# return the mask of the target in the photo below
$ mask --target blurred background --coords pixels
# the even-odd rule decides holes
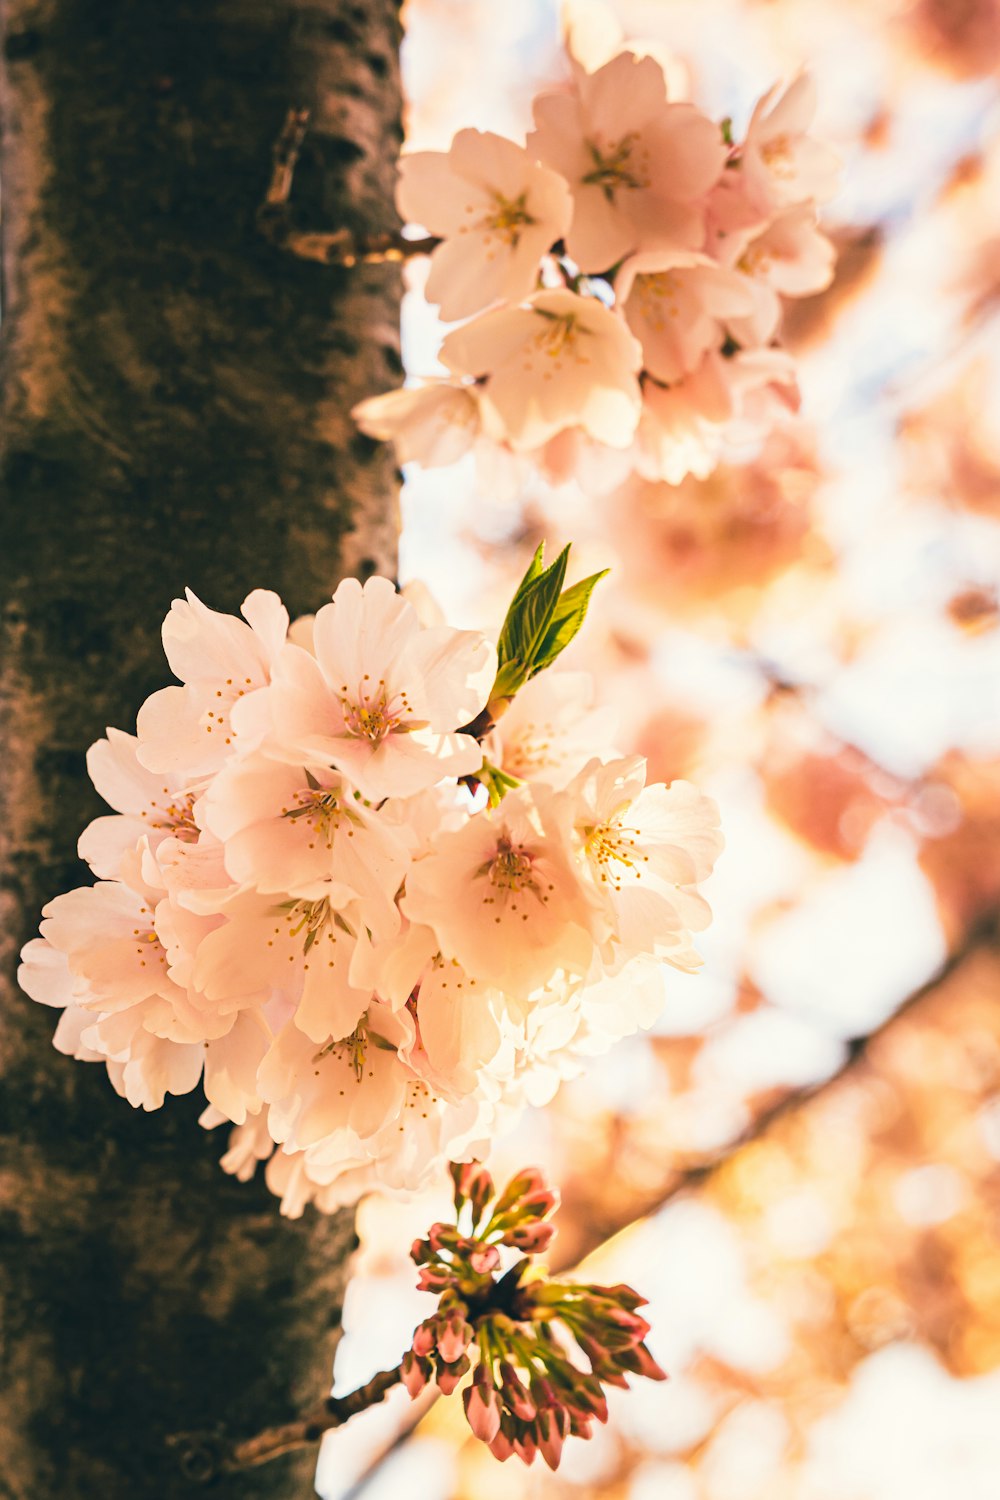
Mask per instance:
[[[509,1496],[702,1500],[997,1500],[1000,1476],[1000,526],[1000,3],[987,0],[624,0],[572,6],[574,19],[667,48],[673,85],[741,134],[757,96],[806,65],[819,85],[816,131],[844,160],[843,187],[822,218],[839,249],[838,276],[828,292],[791,306],[784,336],[800,363],[803,409],[757,449],[734,452],[708,481],[636,486],[597,503],[572,484],[502,496],[484,489],[470,462],[406,476],[402,579],[424,581],[453,623],[494,631],[536,541],[573,542],[575,576],[611,565],[568,666],[587,667],[621,715],[620,745],[648,756],[651,779],[691,778],[719,800],[728,847],[706,892],[715,912],[699,976],[668,973],[666,1013],[654,1032],[621,1044],[495,1148],[494,1171],[540,1162],[564,1190],[553,1262],[649,1295],[653,1351],[672,1378],[621,1397],[591,1444],[569,1441],[560,1473],[497,1462],[466,1432],[458,1400],[413,1406],[404,1393],[326,1440],[318,1487],[329,1500],[506,1500]],[[407,0],[405,66],[412,148],[446,148],[455,130],[471,124],[523,138],[534,92],[566,75],[557,0]],[[360,1211],[362,1246],[336,1369],[339,1390],[396,1361],[431,1302],[415,1290],[407,1246],[448,1205],[445,1190],[412,1204],[369,1200]],[[432,374],[441,327],[418,293],[424,267],[414,263],[403,331],[408,369]]]

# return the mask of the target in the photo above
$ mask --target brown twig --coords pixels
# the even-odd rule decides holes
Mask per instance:
[[[275,247],[301,258],[324,264],[350,267],[360,264],[397,263],[417,255],[430,253],[440,242],[437,238],[406,239],[398,230],[362,235],[346,228],[329,231],[314,231],[297,228],[292,221],[290,197],[295,170],[308,127],[309,111],[302,109],[290,109],[272,151],[272,173],[257,219],[258,229]]]
[[[266,1429],[240,1442],[230,1443],[212,1434],[181,1434],[170,1439],[184,1476],[193,1482],[208,1484],[221,1475],[239,1472],[268,1462],[286,1452],[317,1443],[325,1432],[341,1426],[354,1416],[382,1401],[386,1395],[402,1379],[399,1367],[379,1372],[364,1385],[342,1397],[330,1396],[298,1420]]]

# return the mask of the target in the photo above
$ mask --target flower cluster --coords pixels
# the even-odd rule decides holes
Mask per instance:
[[[444,1161],[474,1154],[524,1101],[546,1098],[586,1055],[654,1018],[660,1004],[661,960],[685,969],[698,963],[689,936],[710,918],[696,885],[708,874],[720,843],[715,806],[687,783],[645,787],[644,762],[615,753],[579,675],[538,677],[580,625],[593,579],[563,590],[566,554],[548,569],[535,557],[496,646],[478,633],[425,623],[386,578],[343,582],[314,618],[293,624],[274,593],[252,592],[239,618],[210,610],[192,594],[174,603],[162,630],[167,659],[180,684],[155,692],[139,710],[136,735],[113,729],[88,754],[90,776],[115,813],[94,820],[79,841],[97,883],[56,897],[23,955],[20,982],[33,999],[62,1009],[54,1045],[76,1058],[104,1063],[114,1086],[133,1106],[151,1110],[201,1084],[208,1104],[203,1123],[235,1125],[223,1167],[244,1178],[268,1157],[267,1180],[293,1216],[311,1199],[328,1210],[373,1187],[415,1189]]]
[[[834,248],[817,226],[816,204],[834,191],[837,164],[832,152],[807,134],[814,111],[813,86],[804,74],[758,101],[742,141],[733,141],[729,120],[717,125],[690,103],[671,100],[659,61],[624,50],[590,71],[574,61],[570,86],[534,99],[534,127],[523,146],[487,131],[461,130],[447,152],[416,152],[402,157],[397,202],[403,217],[435,238],[425,293],[446,321],[467,320],[446,335],[439,354],[448,374],[360,402],[353,414],[366,434],[394,440],[400,460],[441,466],[472,450],[493,468],[531,463],[556,481],[574,468],[598,488],[609,488],[630,472],[672,483],[715,467],[725,434],[764,434],[777,414],[797,408],[795,363],[776,345],[783,299],[817,293],[832,280]]]
[[[549,1217],[558,1205],[558,1192],[548,1187],[537,1168],[520,1172],[498,1197],[488,1173],[477,1163],[454,1166],[456,1225],[435,1223],[424,1240],[416,1240],[410,1254],[420,1269],[420,1288],[439,1295],[438,1311],[419,1325],[401,1365],[402,1379],[413,1398],[431,1381],[449,1395],[476,1364],[463,1396],[466,1418],[474,1434],[502,1461],[515,1454],[529,1465],[538,1453],[555,1470],[567,1436],[591,1437],[593,1421],[606,1422],[608,1411],[603,1385],[626,1386],[628,1373],[656,1380],[666,1378],[643,1342],[650,1326],[636,1311],[646,1301],[629,1288],[552,1281],[530,1258],[546,1250],[556,1232]],[[502,1247],[523,1251],[523,1256],[502,1272]],[[577,1362],[582,1353],[590,1370]],[[459,1228],[465,1209],[466,1230]]]

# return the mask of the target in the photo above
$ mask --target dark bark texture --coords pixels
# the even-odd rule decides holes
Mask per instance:
[[[318,607],[343,575],[395,570],[395,477],[385,453],[352,429],[350,404],[398,380],[398,271],[389,265],[340,271],[286,258],[255,231],[255,214],[270,175],[270,148],[291,105],[310,109],[312,121],[295,180],[294,211],[304,225],[374,231],[392,227],[392,181],[400,137],[396,0],[2,0],[3,329],[0,350],[0,599],[2,603],[0,875],[0,1091],[0,1495],[14,1500],[170,1500],[200,1492],[167,1439],[190,1429],[241,1436],[290,1417],[326,1392],[353,1225],[350,1215],[283,1221],[263,1184],[238,1185],[216,1166],[225,1138],[199,1129],[194,1096],[144,1116],[115,1096],[102,1068],[62,1058],[49,1045],[55,1014],[25,999],[13,980],[16,957],[48,898],[83,881],[74,841],[100,806],[85,776],[84,751],[110,724],[130,728],[142,697],[169,679],[159,640],[159,622],[186,584],[213,607],[235,610],[253,586],[275,587],[295,614]],[[304,1497],[312,1492],[312,1452],[215,1483],[214,1497]]]

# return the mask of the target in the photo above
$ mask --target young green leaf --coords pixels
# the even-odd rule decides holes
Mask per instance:
[[[535,654],[531,676],[551,665],[578,633],[585,618],[593,590],[599,580],[610,570],[604,569],[572,586],[561,594],[549,622],[547,630]]]

